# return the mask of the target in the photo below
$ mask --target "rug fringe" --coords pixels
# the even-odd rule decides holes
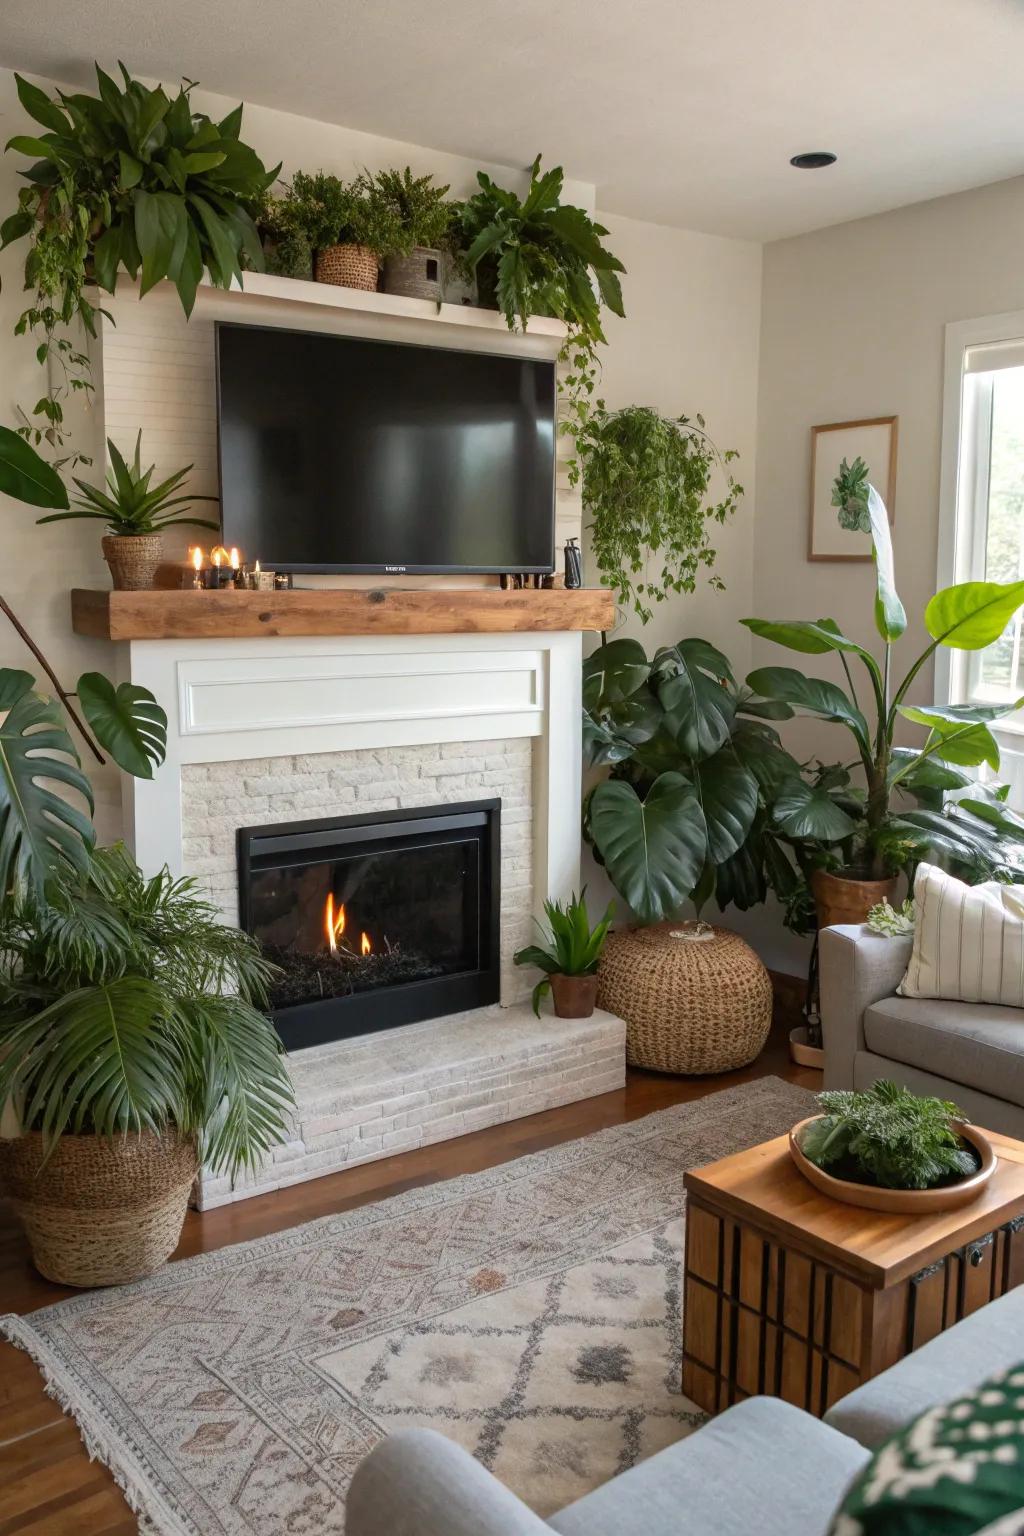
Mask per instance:
[[[139,1523],[140,1536],[203,1536],[194,1525],[177,1514],[152,1486],[134,1453],[125,1445],[115,1430],[110,1433],[98,1423],[104,1416],[98,1404],[74,1383],[67,1370],[25,1319],[13,1314],[0,1315],[0,1335],[29,1355],[41,1372],[46,1392],[76,1424],[90,1460],[100,1462],[110,1472]]]

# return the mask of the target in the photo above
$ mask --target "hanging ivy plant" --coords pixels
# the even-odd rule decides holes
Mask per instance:
[[[170,97],[159,85],[152,90],[132,78],[122,64],[123,88],[96,66],[99,95],[57,93],[55,98],[16,75],[20,105],[45,132],[12,137],[6,148],[32,158],[16,208],[0,226],[0,249],[27,236],[25,286],[34,296],[16,325],[16,333],[33,332],[38,336],[37,357],[48,369],[48,391],[24,420],[23,434],[58,450],[64,443],[64,402],[71,391],[92,389],[87,356],[58,331],[79,318],[90,336],[96,335],[97,306],[87,287],[113,292],[119,270],[141,279],[141,295],[165,277],[174,283],[186,314],[190,315],[204,267],[215,285],[226,289],[241,276],[243,252],[250,266],[262,270],[260,242],[246,203],[261,196],[281,167],[268,171],[253,149],[240,141],[241,104],[218,123],[191,109],[189,81]]]
[[[599,400],[575,432],[577,463],[583,479],[583,510],[589,521],[591,548],[603,581],[615,591],[619,604],[632,607],[643,624],[652,619],[653,605],[664,601],[671,593],[692,592],[702,571],[707,572],[710,585],[720,590],[725,585],[713,570],[716,553],[711,541],[711,524],[723,524],[735,511],[743,490],[727,467],[739,456],[734,450],[719,451],[707,433],[703,416],[667,418],[648,406],[631,406],[612,412]],[[710,481],[717,469],[724,475],[725,493],[718,501],[709,498]]]

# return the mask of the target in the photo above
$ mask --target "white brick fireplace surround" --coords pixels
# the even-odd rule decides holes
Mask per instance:
[[[299,1105],[291,1138],[258,1175],[232,1187],[203,1175],[198,1204],[210,1207],[619,1087],[624,1080],[624,1025],[604,1014],[585,1021],[535,1020],[523,997],[530,983],[511,963],[546,895],[565,896],[580,880],[580,633],[545,632],[314,638],[134,640],[123,646],[122,671],[169,706],[168,760],[151,781],[125,780],[126,824],[139,862],[148,873],[161,867],[202,877],[229,920],[238,921],[234,833],[241,826],[500,796],[502,803],[501,1007],[420,1023],[293,1053],[290,1065]]]

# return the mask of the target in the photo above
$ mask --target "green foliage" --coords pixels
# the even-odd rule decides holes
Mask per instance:
[[[37,520],[41,524],[77,519],[96,519],[105,523],[111,535],[128,536],[156,533],[173,524],[185,524],[218,529],[219,522],[187,516],[180,508],[187,508],[194,500],[215,501],[215,497],[203,496],[174,495],[192,468],[190,464],[151,488],[150,484],[155,464],[143,471],[141,465],[141,428],[136,442],[133,462],[129,465],[108,437],[107,444],[110,466],[106,479],[106,489],[89,484],[77,477],[73,480],[81,493],[71,510],[52,513]]]
[[[970,883],[993,878],[1016,882],[1024,871],[1024,824],[1004,810],[1005,788],[989,786],[974,797],[946,798],[973,782],[959,769],[986,764],[998,771],[999,749],[989,723],[1021,706],[1023,699],[996,706],[915,706],[904,702],[914,681],[940,644],[952,649],[979,650],[995,642],[1024,601],[1024,581],[960,583],[937,592],[925,610],[925,624],[932,640],[892,688],[893,643],[906,631],[906,615],[896,590],[891,538],[884,504],[858,462],[842,467],[832,498],[840,508],[863,504],[869,521],[877,578],[873,617],[885,647],[881,660],[843,634],[833,619],[772,621],[748,618],[742,622],[756,634],[804,655],[838,654],[846,675],[847,689],[792,668],[760,668],[748,675],[749,688],[849,730],[864,779],[864,791],[844,801],[845,821],[838,822],[833,804],[803,788],[775,806],[775,825],[816,857],[827,857],[848,866],[860,877],[881,878],[903,871],[910,876],[920,859],[939,862]],[[895,728],[902,718],[924,729],[924,742],[914,749],[894,746]],[[871,707],[861,709],[848,657],[864,666]]]
[[[241,274],[243,257],[257,269],[263,264],[255,227],[245,205],[262,194],[276,176],[240,138],[241,105],[217,123],[191,108],[188,82],[173,96],[134,80],[121,64],[122,86],[96,66],[98,95],[58,92],[55,99],[16,75],[21,106],[45,131],[38,136],[16,135],[6,147],[32,159],[15,211],[0,225],[0,248],[28,236],[24,283],[34,296],[15,329],[37,331],[39,361],[61,364],[66,386],[48,392],[33,411],[38,431],[55,447],[63,442],[63,399],[70,390],[91,390],[87,358],[56,331],[79,317],[90,335],[95,335],[96,306],[86,292],[88,283],[112,293],[119,270],[140,278],[142,294],[165,277],[175,284],[186,315],[190,314],[204,266],[214,284],[227,289]]]
[[[99,851],[82,872],[59,874],[42,897],[31,893],[6,909],[0,922],[0,1107],[12,1103],[27,1128],[41,1130],[48,1154],[64,1132],[105,1136],[175,1127],[199,1138],[203,1157],[215,1168],[233,1173],[256,1164],[269,1147],[284,1138],[292,1096],[275,1032],[260,1008],[270,970],[251,937],[223,924],[191,880],[173,880],[166,870],[148,881],[121,848]]]
[[[137,778],[152,779],[154,767],[162,765],[166,752],[166,716],[148,689],[126,682],[116,686],[102,674],[94,672],[82,675],[78,681],[77,694],[85,718],[99,739],[106,744],[120,766]]]
[[[931,1097],[920,1097],[885,1079],[864,1092],[828,1091],[817,1096],[824,1115],[810,1123],[802,1134],[801,1149],[810,1161],[836,1176],[887,1188],[924,1190],[974,1174],[978,1165],[973,1154],[965,1149],[952,1121],[965,1118],[954,1104]]]
[[[562,318],[576,337],[592,344],[605,341],[599,318],[602,302],[618,316],[625,314],[618,274],[626,269],[601,243],[608,230],[591,219],[583,209],[560,202],[564,177],[561,166],[542,173],[539,155],[532,165],[530,186],[524,198],[498,185],[482,171],[477,174],[480,190],[463,205],[462,216],[468,267],[477,274],[483,303],[492,291],[510,329],[525,327],[531,315],[540,314]],[[599,293],[593,291],[591,273]]]
[[[296,171],[283,196],[269,204],[270,227],[278,226],[291,233],[291,238],[302,235],[314,253],[337,244],[356,244],[366,246],[380,258],[411,247],[399,213],[390,200],[378,194],[369,176],[365,173],[346,183],[336,176],[322,171],[311,173]]]
[[[906,898],[899,908],[894,908],[887,898],[871,907],[867,914],[866,923],[871,931],[882,936],[891,937],[907,936],[913,933],[916,917],[916,906],[912,898]]]
[[[584,757],[589,768],[607,767],[610,775],[592,790],[585,805],[584,831],[614,885],[642,922],[671,917],[688,898],[700,906],[713,893],[722,909],[733,903],[743,911],[764,899],[769,888],[781,899],[797,931],[807,930],[806,880],[811,870],[835,862],[830,852],[793,837],[775,811],[805,789],[799,764],[783,747],[769,718],[784,719],[793,712],[785,701],[759,696],[737,687],[727,658],[703,639],[685,639],[659,650],[650,661],[638,641],[622,638],[601,646],[583,664]],[[836,825],[847,825],[848,774],[822,769],[812,792],[828,805]]]
[[[871,525],[868,507],[868,467],[859,455],[851,466],[844,457],[832,489],[831,504],[838,508],[838,519],[842,527],[849,531],[871,533]]]
[[[550,989],[549,977],[554,974],[570,976],[583,976],[595,973],[613,915],[614,905],[610,903],[603,917],[592,929],[587,911],[585,887],[579,894],[574,893],[566,903],[545,901],[544,906],[548,926],[546,935],[542,932],[542,945],[532,945],[518,951],[514,957],[515,964],[535,967],[546,973],[532,993],[534,1013],[539,1017],[541,1000]]]
[[[0,426],[0,492],[31,505],[47,507],[67,508],[69,504],[66,489],[55,469],[43,459],[22,436],[8,428]]]
[[[313,248],[303,222],[299,205],[286,197],[275,197],[269,190],[249,207],[261,241],[265,271],[273,275],[297,279],[313,280]]]
[[[461,208],[446,200],[449,185],[436,186],[432,174],[414,178],[408,165],[403,171],[392,169],[379,172],[374,176],[364,172],[364,182],[370,197],[395,216],[401,231],[403,243],[399,249],[406,254],[416,246],[445,249],[449,246],[452,221]]]
[[[651,407],[633,406],[610,412],[600,400],[574,431],[576,458],[582,472],[584,513],[590,518],[591,547],[604,584],[614,589],[619,604],[631,605],[643,624],[652,619],[652,607],[675,593],[694,591],[699,573],[712,570],[716,557],[710,534],[711,523],[723,524],[734,512],[743,491],[727,467],[737,456],[734,450],[719,451],[707,434],[703,417],[667,419]],[[716,469],[724,476],[725,494],[717,501],[709,499],[709,484]],[[711,586],[722,588],[721,578],[712,573],[708,578]],[[649,570],[655,556],[662,561],[660,573]]]

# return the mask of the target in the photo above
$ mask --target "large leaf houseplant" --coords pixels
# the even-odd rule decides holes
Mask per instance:
[[[841,868],[816,878],[822,920],[829,921],[830,899],[848,913],[843,887],[857,882],[864,914],[898,873],[910,874],[921,859],[941,863],[969,881],[1018,878],[1024,870],[1024,821],[1005,807],[1006,788],[978,781],[978,769],[999,770],[999,747],[990,725],[1020,706],[1020,700],[998,705],[911,704],[908,694],[939,648],[980,650],[996,641],[1024,601],[1024,581],[959,583],[939,591],[926,606],[923,620],[930,640],[897,680],[896,649],[908,622],[896,589],[891,539],[885,507],[876,490],[868,484],[863,506],[872,537],[876,574],[874,621],[881,643],[879,654],[842,633],[833,619],[743,621],[754,634],[804,655],[838,655],[847,680],[846,688],[791,667],[759,667],[746,680],[753,693],[782,701],[796,712],[833,722],[846,733],[863,786],[837,819],[834,808],[808,802],[800,831],[805,842],[826,838],[841,854]],[[846,465],[835,487],[841,503],[849,502],[847,483],[859,470]],[[896,742],[901,722],[919,738],[912,747]],[[855,670],[863,680],[860,692],[855,685]]]

